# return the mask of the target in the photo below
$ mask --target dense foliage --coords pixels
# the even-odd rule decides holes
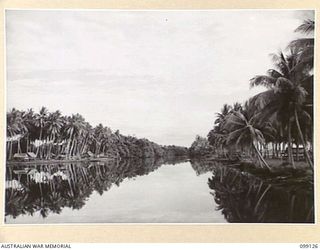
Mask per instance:
[[[50,112],[43,106],[39,113],[35,113],[32,109],[25,111],[14,109],[7,113],[7,159],[12,160],[15,153],[21,154],[33,152],[37,158],[44,159],[80,159],[87,156],[113,158],[145,158],[172,157],[184,155],[188,154],[188,149],[184,147],[170,146],[162,146],[150,141],[146,139],[139,139],[133,136],[126,136],[121,134],[118,130],[114,132],[109,128],[100,124],[93,128],[79,113],[71,116],[62,116],[61,111]]]
[[[286,51],[271,55],[274,64],[274,68],[268,70],[266,75],[257,75],[250,80],[250,86],[264,86],[266,90],[252,97],[243,104],[236,103],[232,106],[225,103],[217,117],[212,128],[207,137],[209,142],[214,148],[217,155],[227,157],[231,154],[239,152],[247,154],[249,156],[255,155],[259,161],[261,166],[269,168],[268,164],[264,158],[269,155],[279,158],[285,155],[291,165],[295,168],[295,160],[299,160],[301,153],[299,153],[299,147],[303,148],[303,157],[308,163],[311,168],[313,168],[313,161],[312,157],[313,145],[313,72],[314,50],[314,39],[312,35],[314,28],[314,21],[308,20],[296,29],[296,32],[302,32],[305,37],[290,42]],[[297,153],[293,151],[293,144],[295,144]]]
[[[243,172],[239,166],[235,167],[226,166],[216,161],[205,161],[196,159],[191,162],[193,168],[198,175],[208,172],[212,172],[212,177],[208,179],[208,184],[212,192],[213,197],[217,205],[216,209],[221,211],[227,221],[233,223],[314,223],[314,199],[313,176],[305,174],[305,171],[294,170],[291,168],[284,168],[278,173],[271,173],[266,170],[253,168],[245,163],[243,167],[251,168]]]

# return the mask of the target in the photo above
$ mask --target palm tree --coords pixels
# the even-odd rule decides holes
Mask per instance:
[[[227,144],[232,145],[253,148],[258,156],[259,161],[261,161],[266,168],[270,169],[268,163],[264,159],[257,147],[256,144],[259,143],[263,145],[265,142],[264,135],[258,127],[259,118],[257,119],[258,114],[254,115],[250,117],[246,117],[245,114],[239,111],[232,111],[228,116],[226,120],[224,125],[225,129],[229,131],[227,138]]]
[[[76,156],[80,158],[82,154],[90,150],[96,154],[104,153],[109,155],[113,158],[126,157],[138,157],[143,158],[167,155],[165,151],[169,152],[173,155],[187,155],[187,149],[180,147],[167,148],[151,142],[146,139],[139,139],[133,136],[122,136],[119,131],[113,133],[111,129],[100,124],[93,129],[91,125],[79,114],[68,116],[61,116],[61,111],[49,112],[44,106],[36,115],[32,109],[25,111],[21,111],[14,109],[7,113],[7,156],[10,161],[14,152],[21,152],[20,139],[23,146],[26,142],[26,153],[34,150],[28,146],[34,144],[36,148],[36,157],[49,159],[53,153],[59,154],[64,151],[66,158]],[[13,144],[14,140],[18,142],[17,151]]]
[[[211,145],[220,149],[218,150],[223,152],[224,156],[226,156],[226,153],[224,147],[225,147],[226,137],[226,132],[223,128],[224,123],[226,118],[229,114],[232,109],[231,105],[225,104],[224,104],[220,112],[216,114],[217,118],[214,122],[214,128],[208,133],[207,137],[210,144]],[[235,104],[235,107],[237,107],[237,104]]]
[[[217,118],[214,123],[214,124],[221,125],[224,121],[226,117],[230,112],[232,108],[230,105],[226,104],[224,104],[222,108],[220,113],[216,113]]]
[[[24,112],[22,111],[23,112],[18,111],[17,120],[16,118],[16,123],[19,129],[19,132],[20,136],[18,138],[18,153],[20,153],[22,152],[20,142],[23,137],[27,134],[28,130],[24,116]]]
[[[47,157],[51,159],[51,155],[52,145],[54,145],[56,138],[60,135],[61,131],[62,128],[64,124],[63,119],[59,110],[49,114],[48,117],[48,128],[47,128],[51,143]]]
[[[304,20],[302,24],[297,28],[296,29],[295,31],[298,32],[306,33],[307,34],[313,32],[315,28],[315,21],[310,19],[306,20]]]
[[[94,133],[95,147],[95,153],[97,156],[100,152],[103,137],[103,133],[104,127],[101,123],[97,125],[94,129]]]
[[[42,107],[39,112],[39,113],[35,115],[35,126],[39,128],[40,128],[40,133],[39,137],[40,145],[38,145],[36,153],[37,158],[39,154],[39,149],[40,149],[43,138],[42,139],[43,134],[43,130],[47,123],[47,120],[48,112],[47,108],[43,107]]]
[[[262,75],[256,76],[250,80],[251,87],[261,85],[273,90],[273,92],[267,92],[270,94],[269,98],[269,102],[264,109],[265,117],[269,117],[272,115],[276,115],[277,119],[281,122],[282,126],[287,128],[288,138],[288,154],[291,163],[294,167],[294,163],[292,151],[292,125],[295,123],[299,133],[299,137],[304,149],[307,160],[310,166],[313,167],[313,164],[309,155],[301,128],[300,123],[301,117],[307,117],[309,116],[305,109],[305,102],[307,94],[306,90],[301,86],[301,82],[310,74],[302,70],[298,70],[297,65],[300,64],[298,55],[296,51],[292,51],[286,56],[281,52],[278,54],[273,54],[272,57],[276,69],[271,69],[267,71],[267,75]]]
[[[23,112],[23,118],[25,122],[27,128],[26,139],[26,152],[29,152],[30,150],[30,141],[32,141],[34,137],[35,138],[36,138],[35,131],[34,119],[35,120],[34,114],[35,116],[33,109],[29,109],[25,112]]]
[[[93,140],[93,134],[94,132],[92,127],[87,121],[85,124],[85,127],[83,131],[82,139],[82,143],[80,149],[80,154],[82,154],[88,151],[89,147]]]
[[[242,106],[241,103],[237,102],[236,101],[233,105],[232,110],[237,111],[241,111],[242,110]]]
[[[7,134],[10,138],[9,143],[9,159],[13,158],[12,157],[12,146],[14,138],[12,138],[16,136],[17,144],[17,152],[20,153],[22,152],[20,141],[28,133],[28,129],[25,118],[25,112],[14,109],[13,109],[8,113],[7,114]]]
[[[8,159],[10,160],[12,159],[13,149],[12,150],[13,144],[13,137],[20,133],[20,129],[18,124],[17,122],[18,112],[17,110],[13,108],[10,112],[7,113],[7,137],[11,138],[9,140],[8,146],[9,150]]]
[[[314,54],[314,37],[310,35],[314,34],[313,33],[315,28],[315,24],[314,20],[307,19],[309,20],[304,20],[304,22],[294,31],[310,36],[308,37],[300,38],[292,41],[289,45],[288,47],[297,51],[298,51],[299,56],[298,61],[304,64],[308,64],[309,68],[313,68]]]
[[[65,127],[68,138],[66,157],[71,157],[76,151],[77,144],[77,140],[80,135],[85,127],[85,121],[83,117],[79,114],[78,113],[74,115],[71,115],[73,116],[67,118],[67,122]]]

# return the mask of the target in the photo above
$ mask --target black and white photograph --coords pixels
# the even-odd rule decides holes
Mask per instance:
[[[175,223],[200,223],[213,224],[246,223],[315,224],[314,168],[314,77],[315,11],[306,9],[243,9],[181,10],[7,9],[5,13],[5,111],[6,115],[5,158],[4,224]]]

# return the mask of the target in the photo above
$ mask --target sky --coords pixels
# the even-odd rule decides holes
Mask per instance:
[[[256,75],[263,74],[272,66],[270,55],[286,48],[289,42],[302,35],[294,32],[304,19],[313,18],[313,11],[285,10],[223,10],[201,11],[114,11],[6,10],[6,71],[7,111],[13,108],[25,110],[32,107],[37,112],[43,105],[51,111],[59,110],[65,115],[79,113],[94,126],[101,123],[115,131],[119,129],[122,134],[146,138],[163,145],[173,145],[190,146],[196,135],[206,136],[213,126],[215,115],[225,103],[243,102],[253,95],[263,91],[263,88],[249,88],[249,80]]]

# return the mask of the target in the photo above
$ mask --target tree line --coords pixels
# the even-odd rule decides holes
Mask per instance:
[[[134,136],[127,136],[120,134],[119,130],[113,131],[108,127],[101,124],[94,127],[79,114],[73,114],[70,116],[63,116],[59,110],[50,113],[47,108],[42,107],[38,113],[31,109],[25,110],[19,110],[14,108],[7,113],[7,159],[12,160],[15,154],[33,153],[35,158],[40,159],[81,159],[84,155],[88,154],[93,157],[122,158],[144,158],[165,157],[167,158],[186,155],[188,151],[186,147],[180,147],[172,145],[166,146],[159,145],[144,138],[139,139]]]
[[[263,151],[266,151],[268,147],[272,146],[273,154],[279,157],[285,147],[287,156],[290,164],[295,168],[295,162],[293,150],[293,143],[299,150],[299,145],[303,147],[304,157],[312,169],[313,167],[313,160],[312,156],[313,144],[313,87],[314,47],[314,39],[313,35],[315,23],[313,20],[306,20],[294,31],[304,35],[303,37],[290,42],[285,50],[271,55],[274,67],[268,70],[265,75],[256,75],[249,81],[250,87],[260,86],[264,86],[266,90],[252,97],[243,104],[237,102],[232,105],[224,104],[220,112],[216,114],[216,119],[213,127],[208,134],[206,138],[197,137],[191,148],[194,152],[203,144],[206,150],[210,149],[221,154],[225,154],[239,150],[243,152],[247,150],[256,156],[263,167],[270,168],[263,156]],[[208,144],[204,143],[203,139],[207,139]],[[297,151],[296,156],[298,161],[299,155]]]

